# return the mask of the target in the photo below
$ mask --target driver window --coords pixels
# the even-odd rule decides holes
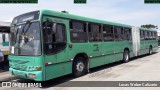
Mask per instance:
[[[65,36],[64,29],[64,25],[60,24],[57,24],[56,33],[56,42],[65,42]]]
[[[44,28],[44,35],[43,33],[44,37],[44,43],[45,53],[47,54],[51,54],[56,53],[61,51],[65,48],[66,44],[65,28],[65,25],[63,24],[56,23],[52,23],[52,25],[46,25],[48,26]]]

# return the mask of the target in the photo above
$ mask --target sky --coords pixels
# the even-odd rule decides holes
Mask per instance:
[[[140,26],[145,24],[149,24],[158,25],[159,29],[160,27],[160,4],[144,4],[144,0],[87,0],[87,4],[74,4],[73,1],[75,0],[38,0],[38,4],[0,4],[0,13],[1,11],[0,17],[0,21],[11,21],[12,18],[16,16],[27,12],[43,9],[47,9],[57,11],[63,11],[63,10],[67,11],[71,14],[73,14],[88,17],[103,20],[115,22],[119,23],[126,24],[134,26]]]

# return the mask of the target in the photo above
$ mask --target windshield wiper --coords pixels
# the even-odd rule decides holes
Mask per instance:
[[[22,32],[24,36],[28,31],[31,25],[31,22],[29,21],[28,20],[23,28],[21,34]],[[29,24],[29,25],[25,31],[24,30],[27,24]]]

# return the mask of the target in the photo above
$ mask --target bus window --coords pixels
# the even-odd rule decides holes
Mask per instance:
[[[48,54],[56,53],[64,49],[66,45],[66,40],[65,29],[65,25],[64,24],[54,23],[53,23],[51,27],[52,28],[48,28],[51,30],[45,30],[44,28],[44,43],[45,53]]]
[[[147,31],[144,31],[145,39],[146,41],[148,38]]]
[[[114,40],[113,27],[114,26],[104,25],[103,30],[103,35],[104,41],[113,41]]]
[[[157,32],[154,32],[154,39],[157,39]]]
[[[71,41],[74,43],[78,43],[87,42],[88,40],[86,29],[86,24],[82,22],[74,21],[72,22],[71,20],[70,25],[70,31]]]
[[[116,41],[120,41],[123,40],[123,34],[124,32],[122,27],[115,27],[114,30],[115,39]]]
[[[132,39],[131,34],[131,29],[127,28],[125,28],[124,31],[124,40],[131,40]]]
[[[92,42],[102,41],[102,35],[101,32],[102,34],[101,30],[101,26],[97,24],[89,24],[89,40]]]
[[[147,39],[149,40],[150,39],[149,35],[149,31],[147,31]]]
[[[144,40],[145,38],[145,32],[142,30],[140,30],[140,36],[141,40]]]
[[[152,34],[151,36],[152,32],[150,30],[149,32],[149,38],[151,41],[152,38]]]
[[[151,32],[152,41],[154,38],[154,32]]]

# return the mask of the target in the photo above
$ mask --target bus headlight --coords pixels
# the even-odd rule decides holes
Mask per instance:
[[[37,72],[38,71],[42,70],[42,67],[38,66],[36,68]]]

